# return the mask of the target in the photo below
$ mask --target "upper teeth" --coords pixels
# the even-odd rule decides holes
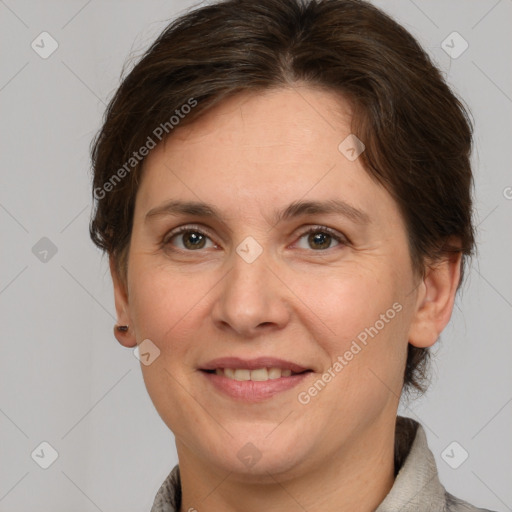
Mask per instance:
[[[283,377],[289,377],[292,373],[290,369],[272,368],[263,368],[251,370],[247,369],[217,368],[215,374],[239,381],[246,381],[250,380],[255,381],[266,381],[270,379],[275,379]]]

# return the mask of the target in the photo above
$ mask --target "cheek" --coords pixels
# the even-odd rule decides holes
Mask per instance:
[[[399,299],[398,286],[389,276],[389,272],[378,273],[374,271],[361,272],[360,269],[354,268],[336,272],[332,270],[327,274],[322,276],[312,273],[299,279],[295,284],[295,290],[305,305],[309,307],[316,318],[317,327],[322,327],[327,336],[322,338],[336,344],[336,340],[346,341],[355,337],[366,328],[373,326]],[[395,311],[391,311],[389,316],[394,316]]]
[[[310,327],[315,333],[315,339],[329,358],[331,373],[335,374],[332,400],[359,400],[363,398],[368,399],[373,395],[379,400],[382,396],[381,392],[390,393],[385,386],[399,394],[401,389],[402,372],[407,348],[407,326],[409,319],[409,305],[405,303],[401,289],[404,284],[390,272],[374,273],[343,272],[334,279],[310,280],[308,285],[303,285],[301,293],[315,314],[316,319]]]
[[[149,338],[155,341],[174,338],[173,331],[179,331],[181,325],[187,322],[187,317],[193,316],[194,307],[200,307],[201,302],[207,295],[208,291],[213,285],[208,284],[208,275],[204,274],[202,279],[195,278],[189,274],[183,274],[160,265],[153,265],[150,258],[135,256],[131,262],[132,268],[132,276],[130,290],[130,315],[136,328],[137,339]]]
[[[156,409],[164,421],[173,432],[186,434],[189,423],[204,421],[195,401],[191,400],[187,384],[192,361],[188,361],[195,342],[199,338],[200,322],[198,312],[204,309],[204,301],[215,282],[209,283],[207,276],[201,279],[195,279],[175,271],[152,265],[149,258],[135,257],[131,262],[133,271],[130,289],[130,314],[135,327],[137,342],[149,338],[160,350],[159,356],[148,366],[141,364],[142,375],[149,395]],[[187,418],[185,428],[183,424],[183,418]]]

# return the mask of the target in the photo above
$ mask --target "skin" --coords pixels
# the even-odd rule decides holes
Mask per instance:
[[[166,142],[158,145],[146,159],[143,178],[137,194],[126,281],[116,273],[114,260],[111,265],[119,324],[130,325],[128,333],[115,333],[122,346],[133,347],[149,338],[161,352],[149,366],[141,365],[147,390],[161,418],[175,435],[182,481],[183,499],[181,510],[267,512],[375,510],[393,485],[393,439],[408,342],[421,348],[433,345],[449,320],[459,279],[460,255],[437,262],[422,276],[413,270],[404,222],[397,206],[387,191],[368,176],[359,158],[350,162],[337,148],[350,132],[350,105],[332,92],[303,86],[240,94],[223,102],[191,124],[177,128]],[[258,403],[241,403],[218,393],[198,369],[209,360],[226,356],[248,358],[271,356],[293,361],[313,370],[299,386]],[[308,389],[343,355],[360,332],[376,323],[396,302],[403,307],[307,405],[299,402],[296,395]],[[341,199],[368,215],[368,222],[362,224],[338,214],[309,214],[276,223],[270,219],[274,209],[284,209],[292,201]],[[171,199],[209,202],[222,212],[223,220],[185,215],[156,215],[145,221],[147,212]],[[192,224],[207,236],[201,249],[195,249],[185,234],[163,240],[173,228]],[[253,263],[247,263],[235,250],[248,235],[254,238],[264,251]],[[346,239],[344,244],[328,237],[315,244],[303,231],[313,226],[327,226]],[[251,468],[243,464],[236,454],[250,441],[262,456]]]

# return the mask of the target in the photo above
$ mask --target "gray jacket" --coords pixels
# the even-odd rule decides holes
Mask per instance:
[[[374,512],[492,512],[487,509],[477,508],[464,501],[459,499],[448,493],[440,482],[434,457],[428,446],[424,430],[420,424],[413,419],[397,416],[395,439],[395,466],[397,470],[394,484],[387,496]],[[178,512],[181,505],[181,490],[179,466],[176,465],[161,486],[155,498],[151,512]]]

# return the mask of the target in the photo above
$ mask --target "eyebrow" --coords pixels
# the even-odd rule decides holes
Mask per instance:
[[[370,223],[370,219],[367,213],[351,205],[344,201],[336,199],[322,201],[294,201],[282,210],[273,210],[271,218],[275,224],[301,216],[318,214],[341,215],[358,224],[366,224]],[[171,200],[148,211],[145,216],[145,222],[157,216],[168,215],[172,216],[185,215],[207,218],[213,218],[225,223],[224,217],[218,209],[210,204],[202,202],[192,201]]]

